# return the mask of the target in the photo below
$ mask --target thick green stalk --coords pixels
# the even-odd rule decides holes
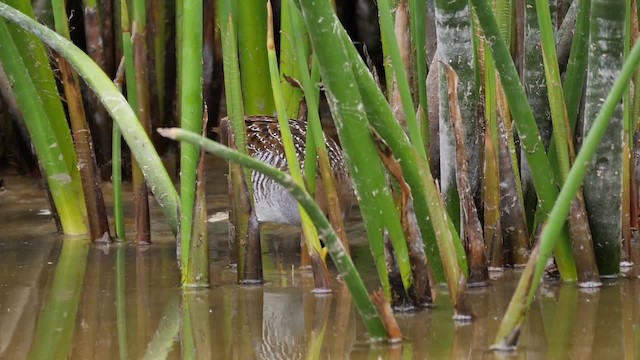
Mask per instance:
[[[547,262],[558,241],[571,205],[588,170],[587,166],[599,149],[602,140],[608,131],[611,120],[634,72],[640,61],[640,42],[637,42],[614,83],[594,121],[588,134],[585,139],[572,167],[554,205],[547,222],[542,232],[539,243],[533,251],[498,331],[494,348],[499,349],[509,349],[514,347],[517,342],[520,328],[524,322],[524,318],[536,292]]]
[[[300,71],[299,62],[305,64],[305,71],[308,71],[306,65],[308,64],[309,46],[308,37],[306,32],[296,32],[301,29],[292,21],[300,21],[296,18],[292,18],[291,13],[298,10],[289,0],[281,1],[280,57],[280,80],[288,117],[292,119],[297,119],[303,94],[302,89],[292,85],[287,81],[287,77],[300,81]],[[303,49],[304,57],[300,58],[298,53],[295,48],[294,41],[299,42]],[[312,108],[309,112],[316,111]]]
[[[24,28],[38,37],[55,50],[68,61],[93,90],[100,95],[100,99],[113,118],[121,128],[122,133],[134,156],[141,165],[144,173],[150,184],[156,199],[160,205],[173,231],[177,231],[179,209],[177,193],[162,162],[136,117],[132,109],[113,83],[87,55],[70,42],[54,32],[5,4],[0,3],[0,16]]]
[[[476,82],[474,70],[474,55],[470,5],[467,0],[437,0],[435,3],[436,25],[438,37],[438,50],[442,62],[451,65],[459,77],[458,96],[465,134],[465,147],[467,151],[467,158],[472,197],[477,200],[480,194],[481,164],[481,151],[477,116],[478,94],[476,90]],[[451,125],[447,95],[448,83],[446,79],[446,72],[443,66],[439,66],[440,78],[439,88],[440,98],[445,100],[440,101],[440,150],[441,156],[440,169],[441,179],[440,186],[447,205],[447,209],[455,224],[458,225],[459,203],[455,182],[455,142]]]
[[[183,0],[183,17],[190,21],[182,21],[182,42],[177,45],[181,47],[180,98],[180,128],[194,132],[200,132],[202,128],[203,101],[202,86],[202,72],[203,18],[202,13],[203,7],[202,0]],[[181,220],[180,235],[182,282],[185,286],[199,285],[189,280],[195,280],[192,275],[203,270],[194,268],[190,256],[196,188],[196,176],[199,154],[198,150],[194,145],[186,143],[180,143],[180,186],[181,210]],[[206,266],[208,275],[208,263],[199,265]]]
[[[326,94],[338,133],[355,186],[378,273],[386,295],[390,296],[389,287],[384,283],[388,276],[384,257],[383,232],[387,231],[391,240],[399,266],[405,290],[410,288],[413,281],[407,246],[397,210],[390,192],[383,165],[377,154],[377,147],[371,137],[366,114],[354,109],[363,109],[363,101],[361,95],[356,89],[356,80],[351,68],[343,66],[349,62],[346,49],[343,42],[332,34],[340,25],[330,3],[306,1],[301,1],[303,17],[310,35],[312,47],[319,65],[325,88]]]
[[[387,50],[389,51],[391,57],[394,73],[401,99],[404,115],[408,129],[409,137],[413,145],[418,149],[418,153],[425,159],[427,158],[426,152],[421,133],[419,124],[417,120],[410,88],[407,76],[400,52],[398,42],[394,32],[393,21],[391,17],[391,9],[389,4],[389,0],[378,0],[381,35],[388,44]],[[422,67],[426,67],[425,63]]]
[[[280,132],[288,168],[291,176],[297,185],[304,188],[304,181],[292,135],[287,116],[287,110],[282,91],[277,64],[277,59],[273,34],[272,16],[271,2],[267,1],[268,17],[266,44],[270,70],[271,83],[274,101],[278,116],[278,122],[280,126]],[[302,232],[304,236],[312,263],[316,288],[323,289],[330,289],[329,275],[326,264],[322,258],[322,246],[318,237],[318,234],[305,210],[299,206],[301,221]]]
[[[105,205],[98,175],[95,168],[96,160],[90,133],[85,114],[85,110],[82,100],[79,80],[77,74],[74,73],[67,61],[59,57],[58,62],[66,99],[73,136],[78,159],[78,164],[89,226],[91,233],[91,239],[96,242],[107,242],[111,241]],[[66,38],[70,39],[65,2],[58,0],[53,0],[52,5],[54,14],[56,31]]]
[[[273,115],[275,110],[272,92],[269,82],[264,80],[269,79],[269,67],[266,49],[264,45],[267,29],[267,13],[264,0],[245,0],[238,3],[234,13],[237,15],[237,35],[240,70],[244,108],[246,115]]]
[[[524,90],[518,79],[518,75],[515,66],[512,61],[510,53],[500,34],[495,18],[489,5],[486,0],[471,0],[474,7],[495,61],[496,68],[500,74],[502,85],[520,137],[520,141],[532,171],[532,176],[535,188],[538,195],[540,207],[545,214],[549,214],[558,194],[558,190],[553,178],[548,175],[552,173],[536,124],[534,116],[526,98]],[[569,281],[576,279],[575,263],[571,252],[570,239],[564,235],[556,250],[556,259],[563,279]]]
[[[199,160],[197,166],[197,173],[195,181],[195,200],[193,206],[192,225],[191,238],[189,244],[190,248],[185,270],[183,286],[192,288],[197,287],[203,288],[210,286],[209,246],[207,226],[207,204],[205,194],[205,153],[201,150],[199,153]],[[206,129],[202,129],[203,136],[206,136]]]
[[[369,298],[366,288],[351,259],[346,252],[339,239],[320,209],[310,195],[289,176],[276,168],[233,150],[211,140],[205,138],[195,133],[190,133],[178,128],[171,129],[157,129],[162,135],[180,141],[187,141],[202,147],[208,152],[260,172],[272,178],[290,192],[304,209],[312,220],[322,239],[326,244],[333,262],[347,285],[352,295],[369,335],[372,340],[378,340],[386,337],[386,333],[375,307]]]
[[[6,73],[11,75],[11,83],[18,104],[22,112],[37,155],[44,169],[44,175],[48,185],[65,234],[72,235],[86,234],[88,230],[83,213],[84,205],[73,180],[71,171],[67,165],[63,150],[63,140],[57,137],[52,125],[52,121],[47,114],[48,109],[37,91],[44,89],[36,72],[28,72],[29,66],[23,59],[20,52],[29,52],[29,47],[22,47],[22,51],[18,47],[18,43],[14,42],[15,37],[11,35],[8,25],[5,21],[0,21],[0,61]],[[21,31],[19,38],[30,38],[33,43],[38,43],[32,36]],[[24,15],[20,14],[25,19],[34,21]],[[58,96],[54,86],[51,90]],[[64,116],[57,122],[66,120]],[[1,3],[0,7],[9,7]],[[48,67],[41,63],[39,67]]]
[[[595,158],[588,166],[589,170],[584,180],[584,195],[593,237],[596,259],[601,276],[617,276],[619,272],[621,227],[622,150],[623,134],[623,125],[622,106],[617,106],[606,135],[599,147]],[[624,34],[624,0],[593,0],[591,4],[591,19],[583,133],[588,134],[597,115],[623,64]]]

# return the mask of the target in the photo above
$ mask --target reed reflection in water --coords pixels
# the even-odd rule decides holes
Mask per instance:
[[[171,257],[175,248],[169,245],[154,245],[144,250],[126,245],[91,248],[81,241],[41,240],[37,245],[12,247],[4,243],[0,258],[3,268],[0,278],[0,356],[8,359],[33,358],[111,359],[116,358],[222,358],[226,359],[371,358],[454,358],[459,359],[492,358],[499,355],[487,351],[519,274],[507,272],[489,288],[472,292],[469,299],[478,318],[470,324],[456,325],[451,320],[452,312],[444,291],[440,291],[435,307],[426,311],[397,315],[406,340],[400,345],[369,345],[363,328],[356,317],[346,290],[338,283],[333,295],[317,295],[312,293],[313,282],[311,276],[292,267],[277,254],[267,254],[273,267],[267,271],[267,284],[259,287],[244,287],[235,285],[235,273],[221,261],[215,262],[213,286],[207,290],[182,292],[178,286],[179,277]],[[540,293],[523,331],[522,346],[516,357],[539,359],[554,358],[637,358],[639,334],[638,328],[640,304],[635,280],[621,279],[595,292],[585,292],[573,286],[546,286]],[[82,277],[83,257],[88,260]]]
[[[83,239],[63,239],[54,233],[50,220],[39,211],[47,206],[35,184],[14,185],[23,179],[5,179],[10,190],[0,195],[0,226],[4,230],[0,242],[0,359],[42,358],[99,359],[179,358],[218,359],[448,359],[500,358],[505,356],[488,351],[520,273],[508,270],[487,288],[470,290],[469,301],[477,318],[471,324],[454,324],[451,319],[453,313],[444,288],[439,289],[435,307],[416,313],[396,314],[405,339],[399,345],[369,344],[363,327],[353,308],[346,288],[337,280],[332,295],[312,294],[313,282],[311,274],[297,269],[299,229],[267,226],[263,234],[265,285],[255,287],[237,286],[235,270],[227,266],[226,222],[211,223],[212,285],[210,289],[183,291],[179,287],[179,275],[175,261],[175,246],[168,230],[158,225],[154,233],[156,242],[147,247],[119,244],[92,247]],[[524,328],[518,352],[512,357],[531,359],[640,359],[640,310],[639,285],[633,269],[631,278],[622,278],[592,292],[568,285],[547,284],[540,290]],[[375,282],[375,272],[359,219],[353,219],[348,225],[354,260],[373,288]],[[211,202],[211,214],[221,209],[224,197]]]

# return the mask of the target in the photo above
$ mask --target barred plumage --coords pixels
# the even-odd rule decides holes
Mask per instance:
[[[296,202],[283,187],[259,172],[252,171],[252,177],[256,214],[259,222],[265,222],[300,225],[300,216]],[[270,117],[248,117],[246,121],[247,148],[249,153],[252,157],[288,172],[288,168],[278,122],[276,118]],[[355,197],[342,150],[333,139],[325,136],[330,164],[335,177],[336,188],[343,212],[348,211],[355,202]],[[304,121],[290,120],[289,122],[298,159],[303,168],[306,146],[305,147],[307,125]],[[326,210],[326,203],[323,192],[322,181],[318,172],[317,199],[321,207]],[[229,130],[224,128],[229,126],[226,118],[221,123],[224,132]]]

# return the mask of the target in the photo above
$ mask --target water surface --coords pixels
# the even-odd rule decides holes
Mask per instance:
[[[0,359],[44,358],[101,359],[149,358],[252,359],[448,359],[520,358],[525,359],[640,359],[640,285],[637,279],[623,278],[607,283],[598,291],[585,291],[571,285],[546,284],[542,286],[524,326],[518,352],[506,355],[488,351],[519,276],[518,271],[507,271],[495,279],[488,288],[469,290],[469,300],[476,318],[471,324],[454,324],[451,318],[453,314],[445,288],[439,289],[435,307],[424,311],[396,314],[405,340],[399,345],[369,344],[366,333],[343,285],[337,279],[333,281],[334,293],[330,295],[314,295],[312,274],[298,268],[299,229],[289,227],[267,226],[262,233],[263,263],[266,283],[262,286],[237,286],[235,269],[228,266],[227,223],[222,221],[209,224],[211,255],[211,288],[203,290],[182,291],[179,287],[179,274],[175,260],[175,244],[157,206],[153,207],[153,245],[138,248],[132,243],[94,246],[81,239],[65,239],[55,231],[43,193],[37,181],[5,174],[6,191],[0,195]],[[350,219],[348,226],[355,261],[372,289],[376,288],[375,271],[357,214]],[[208,177],[208,214],[226,211],[225,178],[219,170]],[[221,162],[211,160],[210,169],[225,168]],[[110,204],[110,185],[105,184],[106,196]],[[126,214],[131,214],[131,204],[127,204]]]

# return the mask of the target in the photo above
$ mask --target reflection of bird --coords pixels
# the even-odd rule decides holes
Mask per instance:
[[[306,345],[305,338],[307,335],[305,327],[305,316],[314,315],[312,311],[309,315],[309,310],[314,308],[305,309],[303,301],[302,293],[297,291],[276,291],[270,288],[270,291],[264,290],[262,312],[263,316],[262,327],[262,335],[260,347],[257,351],[257,358],[270,359],[288,359],[292,360],[304,358]]]
[[[296,202],[282,186],[266,176],[256,171],[252,171],[252,181],[254,192],[256,215],[259,222],[300,225],[300,216]],[[250,117],[245,120],[248,152],[254,158],[288,172],[288,168],[278,122],[276,118],[270,117]],[[342,150],[333,139],[325,137],[330,163],[334,176],[336,188],[342,211],[346,212],[355,202],[355,197]],[[302,121],[290,120],[289,122],[298,159],[302,168],[304,168],[304,159],[307,124]],[[321,208],[326,211],[327,207],[321,179],[318,174],[318,182],[316,198]],[[230,132],[228,118],[221,120],[222,141],[226,143]]]

